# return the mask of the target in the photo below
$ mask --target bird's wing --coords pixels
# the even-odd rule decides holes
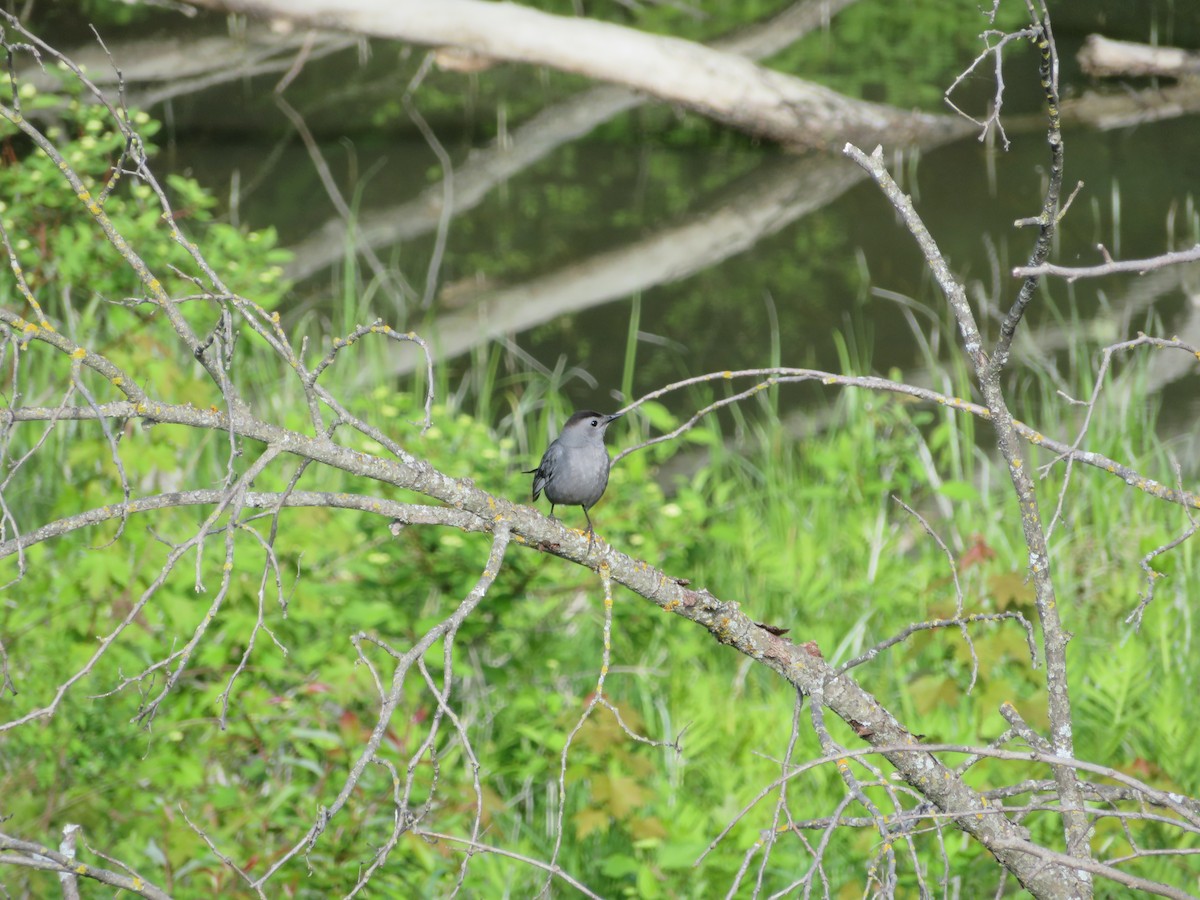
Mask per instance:
[[[562,454],[562,447],[556,442],[552,442],[545,452],[537,469],[533,471],[534,477],[532,487],[532,499],[536,501],[548,482],[552,477],[557,464]]]

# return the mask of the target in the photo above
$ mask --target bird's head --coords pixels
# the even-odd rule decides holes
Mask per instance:
[[[608,415],[591,410],[584,410],[573,413],[566,422],[558,439],[569,446],[576,446],[594,443],[602,443],[606,430],[610,423],[620,417],[621,413]]]

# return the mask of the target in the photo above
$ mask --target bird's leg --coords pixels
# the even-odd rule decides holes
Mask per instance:
[[[551,505],[550,516],[551,520],[556,520],[554,514],[554,508],[556,504],[552,503]]]
[[[587,555],[590,555],[592,549],[594,537],[594,531],[587,508],[586,506],[581,506],[585,514],[585,518],[588,524],[588,536],[589,540],[588,544]]]

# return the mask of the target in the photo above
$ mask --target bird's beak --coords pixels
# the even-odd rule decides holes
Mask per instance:
[[[606,417],[606,424],[610,423],[623,416],[625,412],[618,412],[618,413],[610,415]]]

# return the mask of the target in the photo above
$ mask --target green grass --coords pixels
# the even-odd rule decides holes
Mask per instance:
[[[217,728],[216,705],[253,625],[262,559],[254,540],[241,545],[233,593],[149,736],[128,723],[138,697],[86,700],[179,645],[206,610],[222,560],[215,540],[201,565],[210,595],[193,593],[191,561],[171,577],[136,627],[45,727],[22,728],[5,738],[0,788],[14,830],[49,841],[66,820],[84,824],[90,843],[127,860],[183,898],[237,887],[181,819],[181,808],[238,861],[254,870],[300,835],[335,789],[374,717],[373,689],[346,638],[362,628],[400,647],[449,611],[474,580],[486,554],[487,538],[413,527],[392,540],[383,522],[348,512],[284,513],[278,543],[290,606],[286,621],[268,602],[268,620],[288,655],[263,636],[234,693],[228,730]],[[595,515],[610,542],[818,645],[830,660],[843,661],[912,622],[953,612],[955,600],[945,556],[891,494],[920,510],[959,556],[975,544],[995,554],[961,570],[968,612],[1018,609],[1033,618],[1022,545],[1004,476],[960,417],[862,392],[835,394],[832,428],[801,444],[783,430],[768,397],[700,427],[713,458],[694,478],[663,490],[654,481],[656,450],[626,458]],[[788,739],[793,698],[782,682],[684,622],[621,590],[616,598],[609,694],[641,734],[670,739],[687,725],[681,755],[631,742],[603,709],[594,714],[570,751],[562,866],[604,896],[706,896],[727,890],[745,852],[772,822],[773,798],[760,803],[697,869],[691,865],[714,835],[775,776]],[[1193,729],[1179,718],[1196,678],[1184,579],[1195,565],[1195,547],[1186,543],[1160,562],[1168,573],[1138,635],[1121,624],[1143,586],[1137,559],[1184,527],[1181,514],[1100,472],[1077,468],[1069,496],[1070,523],[1054,539],[1057,585],[1071,644],[1078,753],[1172,789],[1200,791],[1200,759]],[[602,606],[598,581],[586,571],[515,547],[494,590],[458,636],[456,700],[481,763],[487,842],[544,859],[553,843],[559,752],[600,673]],[[4,627],[21,693],[5,711],[20,715],[72,670],[158,570],[165,552],[154,535],[179,540],[195,528],[201,514],[185,510],[131,522],[121,542],[99,550],[111,528],[39,546]],[[916,636],[858,671],[857,678],[914,730],[938,741],[978,743],[1004,729],[996,707],[1011,699],[1033,725],[1044,727],[1042,671],[1031,669],[1018,627],[1002,622],[972,629],[980,679],[969,696],[972,655],[954,630]],[[419,435],[419,398],[376,387],[356,404],[415,454],[511,499],[525,499],[525,466],[562,399],[491,364],[476,369],[479,393],[438,388],[456,404],[437,407],[434,430]],[[299,863],[284,868],[277,884],[308,897],[343,891],[390,826],[387,773],[371,769],[356,799],[316,846],[311,877]],[[136,484],[152,484],[180,468],[199,478],[224,466],[225,443],[159,425],[126,438],[126,461]],[[438,895],[451,884],[461,857],[451,846],[405,838],[377,879],[378,890]],[[1114,388],[1087,445],[1125,458],[1162,477],[1165,456],[1155,448],[1153,411],[1128,416]],[[438,788],[430,828],[466,835],[475,803],[463,751],[452,738],[439,746]],[[469,894],[532,893],[541,873],[498,857],[474,860],[465,887]],[[61,515],[112,496],[114,474],[101,464],[42,496],[47,515]],[[836,835],[826,856],[833,885],[860,885],[878,838],[849,831]],[[844,792],[834,769],[826,767],[804,775],[791,789],[793,815],[814,818],[831,812]],[[387,751],[403,767],[433,707],[415,679]],[[263,362],[243,369],[281,420],[304,427],[296,397]],[[953,874],[974,892],[994,885],[995,867],[976,847],[946,842]],[[805,870],[810,857],[786,838],[773,852],[765,883],[778,889]],[[94,431],[74,425],[69,447],[53,441],[35,460],[90,459],[100,446]],[[979,786],[1023,777],[1013,763],[983,763],[972,778]],[[1189,864],[1162,858],[1138,865],[1144,876],[1180,881]],[[300,487],[352,489],[341,474],[312,470]],[[936,879],[943,865],[933,837],[921,835],[916,848]],[[1062,421],[1037,423],[1050,435],[1071,436],[1075,412],[1062,406]],[[1055,819],[1045,814],[1026,820],[1038,837],[1054,841]],[[795,758],[821,755],[804,719]],[[1097,826],[1106,847],[1121,846],[1120,827],[1108,819]],[[1039,485],[1048,512],[1062,477],[1054,473]],[[833,721],[833,735],[848,746],[860,745],[848,728]],[[282,485],[287,469],[259,480],[262,489]],[[386,365],[384,351],[362,347],[371,365]],[[846,366],[868,365],[846,342]],[[914,888],[911,863],[901,862],[902,885]],[[1136,364],[1119,376],[1138,390]],[[428,657],[437,678],[441,649]],[[929,488],[931,467],[944,487]]]

